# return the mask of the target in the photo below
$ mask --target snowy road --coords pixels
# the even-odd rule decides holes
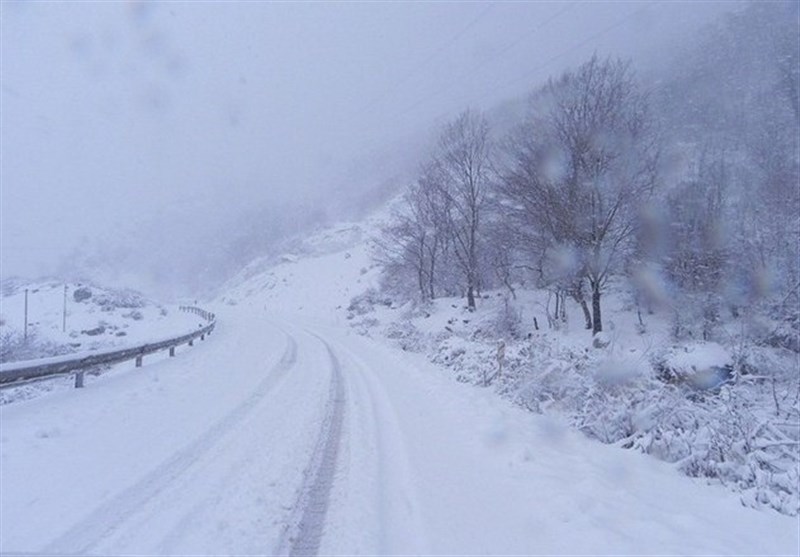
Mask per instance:
[[[175,358],[96,379],[84,391],[66,390],[34,400],[2,407],[2,494],[0,498],[2,553],[27,552],[82,554],[154,554],[189,553],[310,554],[319,550],[338,464],[350,475],[339,483],[352,483],[354,493],[377,499],[373,472],[362,468],[373,458],[377,435],[371,401],[354,376],[344,380],[339,354],[324,339],[301,328],[271,326],[260,314],[258,326],[237,328],[235,333],[221,325],[217,338]],[[359,541],[368,552],[373,539]],[[374,492],[363,495],[366,485]]]
[[[178,357],[94,379],[83,391],[67,390],[2,407],[0,526],[0,549],[3,553],[174,554],[675,554],[796,554],[798,547],[797,520],[770,512],[745,509],[724,489],[704,486],[647,457],[591,442],[548,420],[511,408],[485,391],[456,384],[420,360],[339,329],[293,318],[273,320],[261,309],[239,307],[222,311],[218,335]]]

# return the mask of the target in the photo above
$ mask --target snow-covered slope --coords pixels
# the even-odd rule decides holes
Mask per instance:
[[[329,229],[324,229],[294,245],[294,251],[264,260],[256,261],[231,280],[220,300],[223,304],[234,305],[240,302],[248,304],[259,303],[271,315],[299,316],[329,323],[343,324],[347,315],[346,309],[353,298],[376,284],[379,271],[369,254],[369,241],[380,221],[380,216],[362,223],[345,223]]]
[[[210,308],[218,313],[218,331],[197,348],[133,371],[96,378],[83,389],[3,406],[0,451],[3,494],[0,498],[0,551],[113,554],[721,554],[798,554],[797,520],[771,511],[744,508],[732,492],[680,475],[673,467],[643,455],[600,444],[572,431],[555,419],[527,413],[485,390],[454,382],[448,372],[424,359],[356,333],[347,320],[349,300],[376,280],[364,242],[369,230],[348,226],[316,236],[313,251],[296,250],[271,266],[264,262],[244,272]],[[338,242],[347,228],[348,242]]]
[[[196,316],[179,311],[178,307],[159,304],[134,291],[110,289],[87,283],[66,283],[55,280],[30,281],[18,279],[8,279],[2,282],[0,305],[0,337],[4,341],[0,362],[44,357],[73,352],[129,346],[187,332],[193,330],[201,320]],[[25,307],[26,289],[27,300],[28,339],[24,342]]]

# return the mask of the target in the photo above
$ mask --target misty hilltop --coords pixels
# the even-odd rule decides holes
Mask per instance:
[[[380,205],[412,179],[434,136],[432,128],[467,106],[498,112],[499,126],[512,125],[519,99],[562,68],[575,66],[593,53],[631,58],[655,71],[665,65],[666,54],[697,35],[702,25],[737,5],[701,3],[689,9],[673,4],[407,4],[401,3],[309,5],[258,3],[185,5],[140,1],[102,5],[2,2],[2,200],[2,276],[94,276],[103,283],[171,297],[212,290],[280,239],[318,224],[359,216]]]

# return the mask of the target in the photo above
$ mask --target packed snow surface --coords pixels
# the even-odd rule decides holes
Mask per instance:
[[[798,554],[798,520],[773,511],[744,508],[734,493],[683,476],[671,466],[643,455],[591,441],[554,420],[516,409],[487,390],[460,384],[423,358],[360,336],[346,326],[345,311],[351,297],[375,280],[364,245],[354,240],[342,249],[334,231],[330,250],[284,258],[273,266],[248,270],[210,309],[218,314],[218,329],[203,343],[135,370],[132,366],[88,381],[85,390],[63,390],[1,407],[0,552],[120,554],[617,554]]]

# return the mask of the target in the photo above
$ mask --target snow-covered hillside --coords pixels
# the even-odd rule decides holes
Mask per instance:
[[[359,316],[350,301],[377,285],[378,271],[370,262],[368,240],[374,224],[343,226],[317,234],[306,246],[244,270],[208,308],[218,314],[216,334],[176,358],[153,361],[140,369],[100,376],[81,391],[66,390],[2,407],[0,527],[0,552],[123,554],[615,554],[797,554],[797,520],[766,509],[745,508],[731,491],[680,474],[675,467],[634,451],[604,445],[573,430],[557,414],[540,416],[513,405],[490,390],[456,382],[451,371],[382,338],[381,330],[404,320],[410,310],[383,299],[379,326]],[[456,300],[425,318],[432,328],[469,326],[447,322],[461,311]]]
[[[347,322],[348,308],[353,298],[376,286],[379,276],[379,269],[370,256],[370,242],[384,216],[380,215],[361,223],[345,223],[319,231],[309,237],[290,244],[294,250],[277,256],[254,261],[227,284],[219,302],[234,306],[240,302],[250,304],[254,298],[263,303],[264,308],[270,315],[288,315],[320,320],[329,324],[343,324]]]
[[[254,276],[252,267],[236,278],[223,301],[230,303],[255,298],[263,301],[265,310],[272,315],[301,316],[337,326],[347,324],[362,335],[386,342],[400,349],[425,354],[428,360],[450,370],[452,379],[490,389],[523,408],[557,417],[598,441],[646,453],[670,463],[688,475],[723,484],[739,494],[742,505],[770,507],[794,516],[800,508],[800,456],[797,452],[800,393],[790,370],[797,369],[797,355],[790,351],[746,343],[738,337],[740,323],[731,322],[728,345],[702,341],[676,343],[670,338],[668,314],[658,308],[638,307],[630,289],[621,283],[611,288],[606,297],[606,332],[596,338],[586,331],[579,306],[569,301],[563,319],[553,320],[554,300],[551,292],[519,287],[512,293],[504,289],[483,294],[476,312],[469,312],[463,298],[441,298],[423,306],[403,302],[380,292],[380,268],[371,258],[372,244],[386,218],[385,211],[359,224],[350,223],[322,231],[295,246],[295,252],[259,264],[263,267]],[[738,376],[736,387],[729,384],[733,361],[760,371]]]
[[[192,331],[201,320],[196,316],[179,311],[178,307],[159,304],[132,290],[115,290],[87,283],[66,283],[55,280],[28,281],[20,279],[8,279],[2,282],[0,304],[0,337],[3,341],[0,363],[115,347],[130,346]],[[26,292],[27,290],[27,307],[28,339],[24,339]]]

